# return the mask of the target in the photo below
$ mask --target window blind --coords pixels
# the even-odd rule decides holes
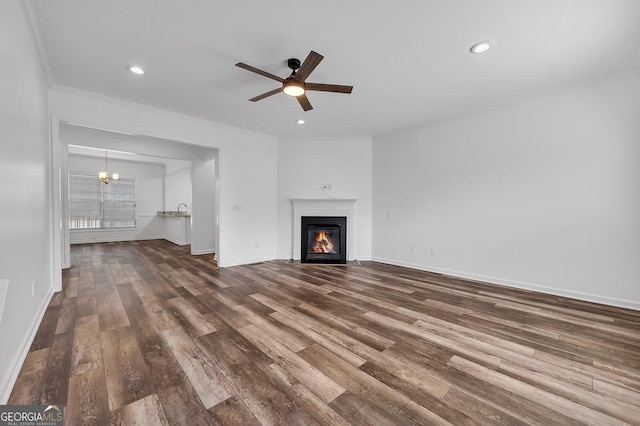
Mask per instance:
[[[69,173],[69,193],[70,229],[115,229],[136,227],[135,178],[121,177],[118,181],[105,184],[99,181],[97,176]]]

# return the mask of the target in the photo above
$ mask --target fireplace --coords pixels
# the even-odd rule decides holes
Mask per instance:
[[[346,223],[341,228],[341,236],[346,239],[346,245],[340,246],[340,253],[346,257],[346,262],[352,262],[355,258],[354,242],[356,241],[355,231],[357,228],[354,223],[355,213],[356,199],[291,199],[292,207],[292,221],[291,260],[303,262],[301,255],[303,251],[302,241],[303,235],[307,234],[306,225],[303,233],[302,217],[319,217],[324,220],[320,224],[325,223],[326,218],[331,217],[346,217]],[[308,245],[308,238],[306,242]]]
[[[330,263],[345,264],[347,261],[347,247],[346,243],[347,239],[347,218],[343,216],[340,217],[336,216],[331,217],[321,216],[301,216],[301,262],[306,263]]]

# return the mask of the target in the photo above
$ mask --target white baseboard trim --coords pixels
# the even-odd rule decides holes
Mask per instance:
[[[204,249],[200,250],[192,251],[192,253],[190,254],[196,255],[213,254],[216,252],[215,249]]]
[[[26,358],[38,330],[40,324],[54,293],[51,290],[44,298],[35,315],[21,343],[12,360],[5,376],[0,384],[0,405],[6,405],[10,396],[22,366]]]
[[[134,241],[139,241],[150,240],[165,239],[165,237],[143,236],[144,237],[140,236],[136,237],[121,237],[107,238],[103,238],[88,240],[80,239],[76,241],[71,241],[71,244],[83,244],[100,243],[111,242]]]
[[[640,301],[626,300],[570,290],[505,279],[471,273],[452,270],[416,264],[389,259],[374,257],[372,260],[376,262],[436,273],[440,274],[498,285],[515,288],[534,291],[547,294],[575,299],[583,301],[636,310],[640,311]]]
[[[188,243],[184,241],[181,241],[175,240],[171,238],[164,237],[164,239],[177,245],[182,246],[187,245]]]

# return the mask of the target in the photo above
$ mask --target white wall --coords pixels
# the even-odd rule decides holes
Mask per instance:
[[[47,110],[47,97],[46,84],[19,1],[1,1],[0,7],[0,114],[0,282],[8,283],[4,307],[0,325],[0,404],[5,404],[52,293],[54,274],[53,267],[51,201],[49,122]],[[32,297],[32,284],[35,280],[37,284],[36,294]]]
[[[63,88],[49,90],[49,106],[55,121],[62,121],[150,136],[212,148],[218,148],[219,231],[216,235],[218,266],[228,266],[276,258],[277,249],[275,224],[276,220],[276,183],[277,151],[275,138],[153,108]],[[256,235],[261,235],[259,248],[254,245]],[[235,211],[233,206],[241,206],[241,211]]]
[[[640,309],[640,100],[640,73],[586,88],[414,131],[374,138],[374,258],[382,261],[612,304]],[[431,248],[436,248],[436,256],[431,255]]]
[[[176,210],[179,204],[183,203],[187,204],[187,210],[191,212],[192,206],[192,191],[191,166],[165,174],[165,197],[164,210]],[[181,206],[181,210],[185,210],[184,206]]]
[[[332,189],[325,191],[332,197],[346,199],[358,199],[355,207],[354,258],[360,260],[371,259],[372,253],[372,140],[368,137],[357,138],[281,139],[278,144],[278,259],[293,259],[292,224],[293,220],[291,199],[328,199],[320,188],[325,185],[331,185]]]
[[[204,221],[196,220],[200,225],[198,228],[206,233],[206,238],[198,238],[191,248],[191,254],[201,254],[215,252],[215,224],[216,220],[215,199],[215,169],[207,176],[201,176],[205,179],[204,186],[212,186],[213,190],[200,196],[206,197],[201,200],[204,204],[204,209],[199,209],[199,214],[195,216],[197,220],[202,213]],[[179,205],[183,203],[188,207],[180,206],[180,210],[193,212],[192,197],[192,165],[167,173],[165,177],[165,203],[164,210],[172,211],[177,210]],[[191,227],[192,217],[165,217],[165,238],[177,244],[191,244]],[[212,164],[215,164],[215,160],[211,159]],[[203,186],[197,184],[197,187]]]
[[[216,251],[215,240],[215,213],[216,174],[215,159],[211,159],[207,161],[193,160],[191,169],[193,186],[193,196],[192,217],[190,234],[191,240],[191,254],[198,254],[213,253]]]
[[[165,219],[157,216],[157,211],[163,210],[164,200],[164,188],[165,166],[160,164],[113,159],[109,159],[108,163],[110,173],[119,173],[120,177],[136,178],[136,197],[137,225],[135,229],[112,230],[74,230],[70,232],[70,244],[80,243],[121,241],[166,238]],[[69,173],[78,173],[93,174],[97,176],[98,172],[104,170],[104,159],[70,154],[68,158],[68,165]]]

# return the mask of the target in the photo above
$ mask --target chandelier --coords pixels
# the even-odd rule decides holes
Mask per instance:
[[[116,181],[119,179],[119,175],[117,173],[113,173],[110,178],[110,175],[109,177],[107,158],[107,150],[105,150],[105,171],[101,172],[99,172],[99,180],[104,183],[109,185],[110,181]]]

